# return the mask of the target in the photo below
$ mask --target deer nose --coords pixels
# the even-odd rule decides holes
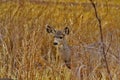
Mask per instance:
[[[55,45],[58,45],[58,43],[56,42],[52,43]]]

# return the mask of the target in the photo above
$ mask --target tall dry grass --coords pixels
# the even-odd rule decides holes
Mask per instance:
[[[50,1],[46,3],[35,2],[25,1],[23,0],[23,2],[11,1],[4,2],[0,1],[0,78],[11,78],[15,80],[73,80],[77,77],[72,75],[73,72],[66,67],[61,66],[65,63],[60,63],[56,62],[55,58],[56,50],[52,44],[53,38],[47,34],[45,29],[45,25],[48,24],[58,29],[62,29],[66,26],[69,26],[70,30],[71,31],[69,36],[67,36],[67,40],[70,45],[74,47],[74,51],[78,56],[79,59],[74,61],[77,65],[76,67],[78,72],[77,76],[78,76],[80,80],[108,80],[108,76],[104,62],[102,59],[102,57],[100,45],[100,36],[97,21],[94,14],[94,10],[93,10],[91,5],[74,5],[68,2],[74,2],[76,1],[64,1],[63,3],[65,2],[65,4],[55,4],[57,3],[53,0],[54,4],[49,3]],[[105,51],[107,51],[107,59],[110,70],[113,80],[120,80],[120,44],[120,20],[119,18],[120,14],[120,10],[119,6],[103,6],[101,5],[97,7],[99,15],[102,21],[103,30],[104,38]],[[120,4],[116,1],[107,1],[107,4],[111,4],[116,5]],[[106,2],[102,0],[102,4],[106,4]],[[82,4],[78,1],[76,3]],[[82,1],[85,2],[90,2],[88,1]],[[99,0],[95,2],[100,2]],[[60,2],[62,1],[58,1],[58,3]]]

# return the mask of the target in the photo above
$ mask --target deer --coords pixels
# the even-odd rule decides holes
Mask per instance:
[[[68,44],[67,43],[66,39],[66,35],[69,35],[69,31],[70,32],[68,27],[65,27],[64,30],[56,30],[52,27],[48,25],[46,25],[46,29],[47,33],[52,34],[54,39],[53,44],[56,48],[57,52],[59,53],[61,58],[64,62],[66,66],[70,69],[71,69],[71,50]]]

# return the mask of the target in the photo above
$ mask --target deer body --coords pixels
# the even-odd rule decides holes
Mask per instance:
[[[57,30],[56,30],[53,28],[49,26],[48,25],[46,29],[48,33],[52,33],[54,37],[54,39],[53,43],[56,47],[57,49],[57,53],[59,53],[61,58],[65,63],[68,68],[72,68],[70,67],[71,59],[71,50],[68,45],[66,41],[65,35],[68,35],[69,34],[69,30],[67,26],[63,31]]]

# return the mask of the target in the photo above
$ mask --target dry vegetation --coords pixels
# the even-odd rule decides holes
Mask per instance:
[[[100,44],[100,35],[97,21],[95,17],[94,10],[90,4],[86,4],[80,5],[82,1],[82,3],[89,3],[89,0],[62,0],[57,1],[53,0],[47,0],[43,2],[38,0],[34,1],[22,0],[18,2],[16,1],[9,1],[5,2],[0,0],[0,78],[11,78],[15,80],[73,80],[76,78],[72,74],[73,72],[66,67],[62,67],[62,63],[56,62],[54,56],[56,52],[54,47],[52,43],[52,37],[47,34],[45,29],[45,25],[48,24],[58,29],[62,29],[66,26],[69,26],[70,30],[70,34],[67,38],[68,43],[75,48],[76,54],[79,54],[79,59],[74,62],[78,64],[76,68],[80,68],[78,70],[80,80],[109,80],[105,65],[102,59]],[[101,17],[104,38],[104,42],[108,64],[113,80],[120,80],[120,5],[120,0],[97,0],[94,2],[98,3],[97,8],[100,19]],[[72,4],[76,2],[78,4]]]

